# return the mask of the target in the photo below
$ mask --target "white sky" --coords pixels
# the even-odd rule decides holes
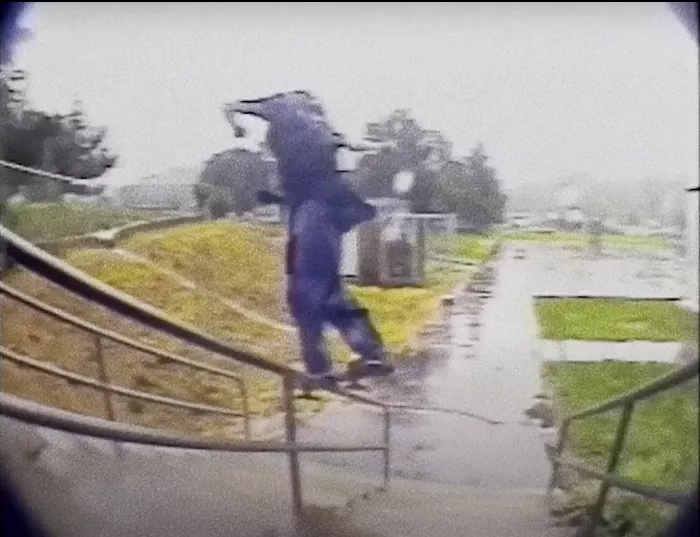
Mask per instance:
[[[336,129],[357,138],[365,125],[400,107],[409,107],[424,127],[439,129],[454,142],[456,152],[464,154],[480,139],[493,159],[506,186],[573,173],[616,179],[656,175],[698,175],[698,47],[663,3],[288,3],[37,3],[28,17],[36,38],[18,49],[17,64],[30,72],[29,97],[38,107],[64,111],[77,96],[84,102],[90,121],[108,126],[110,142],[121,158],[121,166],[109,174],[110,182],[124,183],[179,165],[194,164],[233,144],[232,132],[220,111],[223,102],[293,89],[309,89],[322,97]]]

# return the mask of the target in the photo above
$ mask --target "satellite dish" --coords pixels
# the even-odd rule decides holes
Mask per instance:
[[[403,171],[396,174],[394,178],[393,187],[395,193],[400,194],[404,194],[408,192],[412,187],[414,182],[414,173],[411,171]]]

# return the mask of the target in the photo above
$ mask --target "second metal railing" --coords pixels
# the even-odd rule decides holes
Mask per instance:
[[[562,420],[559,430],[557,443],[552,461],[552,473],[549,485],[550,491],[560,482],[560,472],[562,467],[568,467],[585,476],[599,480],[601,483],[597,498],[592,508],[585,532],[585,536],[591,536],[596,528],[602,521],[603,512],[610,489],[616,488],[673,506],[680,506],[687,498],[688,492],[641,485],[618,475],[617,471],[632,417],[637,403],[687,382],[698,376],[700,366],[697,360],[695,362],[685,366],[638,389],[585,410],[569,415]],[[609,454],[605,471],[596,470],[576,460],[562,456],[568,440],[571,424],[576,421],[603,413],[621,407],[622,411],[615,435],[612,448]]]

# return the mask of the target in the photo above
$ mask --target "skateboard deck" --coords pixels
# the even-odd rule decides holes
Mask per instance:
[[[307,379],[301,378],[297,384],[295,392],[295,398],[300,399],[315,400],[319,401],[322,398],[316,393],[327,390],[332,391],[334,387],[342,390],[366,392],[372,390],[365,379],[371,377],[364,377],[343,370],[343,372],[335,373],[332,380],[325,380],[317,382],[311,382]]]

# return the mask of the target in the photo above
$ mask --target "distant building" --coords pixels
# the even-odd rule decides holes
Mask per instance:
[[[187,184],[165,184],[154,183],[150,184],[140,184],[128,185],[118,188],[114,199],[117,204],[130,209],[159,210],[192,211],[197,210],[197,203],[193,191],[193,185]]]
[[[573,206],[567,209],[564,216],[566,223],[577,228],[583,227],[586,221],[586,218],[582,210],[579,207]]]
[[[533,213],[525,212],[512,212],[507,215],[506,220],[507,224],[513,228],[527,228],[532,226],[536,224],[537,220],[537,215]]]
[[[254,208],[251,215],[254,220],[261,223],[270,224],[278,224],[282,223],[282,211],[280,206],[275,204],[269,205],[261,205]]]
[[[178,167],[156,175],[146,177],[133,184],[126,185],[116,189],[114,196],[115,204],[131,209],[162,210],[190,212],[197,210],[197,203],[194,194],[194,187],[199,177],[199,168]]]

